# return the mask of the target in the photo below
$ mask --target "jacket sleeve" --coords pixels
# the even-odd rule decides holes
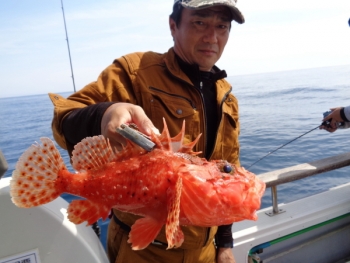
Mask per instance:
[[[83,139],[87,137],[90,137],[101,134],[101,123],[103,115],[107,108],[115,102],[101,102],[96,104],[92,105],[79,109],[72,110],[70,114],[68,114],[66,118],[63,119],[62,126],[62,130],[65,137],[67,143],[74,145],[78,143]]]
[[[50,98],[54,105],[54,114],[52,122],[52,129],[54,138],[59,145],[70,153],[75,143],[87,136],[96,135],[100,133],[100,123],[104,112],[112,103],[119,102],[123,102],[136,103],[130,78],[126,68],[116,59],[113,64],[106,68],[100,75],[96,81],[89,84],[82,89],[73,94],[66,99],[57,94],[49,94]]]
[[[228,224],[230,225],[223,225],[218,227],[218,230],[215,236],[215,243],[218,248],[233,248],[232,226],[232,225],[233,224]]]
[[[344,107],[342,110],[342,114],[344,115],[343,118],[346,122],[350,122],[350,106],[346,106],[348,107]]]

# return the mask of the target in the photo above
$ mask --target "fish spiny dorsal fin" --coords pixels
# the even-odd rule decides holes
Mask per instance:
[[[197,155],[201,153],[201,151],[199,152],[193,152],[192,150],[195,145],[196,145],[199,140],[201,136],[201,134],[199,134],[195,140],[191,142],[186,144],[182,144],[181,148],[178,151],[178,152],[185,153],[193,155]]]
[[[171,138],[171,141],[173,152],[177,152],[182,148],[183,144],[184,137],[185,133],[185,121],[184,119],[181,131],[175,136]]]
[[[84,139],[74,147],[72,154],[72,166],[75,170],[80,172],[87,171],[91,169],[95,169],[110,162],[112,162],[115,157],[115,155],[112,149],[108,140],[102,135],[98,135],[100,136],[88,137]]]
[[[182,178],[179,176],[174,186],[168,188],[167,193],[168,200],[167,205],[168,214],[165,229],[168,246],[167,249],[181,246],[184,240],[184,235],[179,225],[180,206],[180,202],[182,189]]]
[[[61,157],[59,152],[52,141],[48,138],[41,138],[42,145],[36,143],[29,147],[22,155],[19,159],[13,172],[10,187],[11,188],[10,193],[14,204],[20,207],[31,207],[41,205],[49,202],[58,197],[61,193],[57,192],[55,186],[54,182],[57,176],[60,171],[67,170]]]
[[[170,151],[177,152],[185,153],[193,155],[197,155],[201,153],[202,152],[193,152],[192,150],[193,148],[197,143],[201,136],[201,134],[198,135],[196,139],[192,142],[185,144],[183,144],[184,137],[185,133],[185,121],[183,121],[182,129],[181,130],[177,135],[172,138],[170,138],[170,136],[168,128],[165,120],[163,117],[164,128],[161,134],[162,135],[156,135],[152,133],[151,138],[151,139],[157,146],[157,148]]]
[[[156,134],[152,132],[151,136],[151,140],[156,144],[156,148],[168,151],[173,151],[172,146],[170,135],[165,119],[166,118],[163,118],[163,122],[164,126],[162,133],[160,135],[156,135]]]
[[[136,156],[139,156],[144,154],[148,152],[147,151],[141,147],[137,145],[129,140],[127,140],[126,145],[121,151],[116,152],[115,157],[113,161],[120,161],[132,158]]]

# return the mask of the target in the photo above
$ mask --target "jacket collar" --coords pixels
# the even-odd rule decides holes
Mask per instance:
[[[215,82],[228,76],[225,71],[226,70],[221,70],[216,66],[213,67],[212,72],[207,73],[200,71],[198,65],[194,64],[192,65],[185,62],[175,53],[173,48],[170,48],[166,54],[164,59],[166,66],[170,72],[174,76],[182,79],[190,84],[194,85],[191,80],[194,80],[195,82],[200,81],[200,78],[207,75],[207,77],[211,79]],[[202,76],[201,75],[202,72]]]
[[[202,71],[200,71],[199,66],[196,64],[189,64],[185,62],[175,53],[175,57],[182,71],[194,82],[198,82],[202,80],[203,79],[212,80],[210,81],[215,82],[220,79],[227,77],[227,75],[225,71],[224,70],[220,70],[217,66],[214,65],[214,66],[210,72]]]

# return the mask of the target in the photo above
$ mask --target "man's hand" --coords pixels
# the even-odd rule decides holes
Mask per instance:
[[[217,263],[236,263],[233,253],[232,248],[218,248],[217,251]]]
[[[329,127],[328,127],[324,125],[320,126],[320,129],[324,129],[328,131],[329,132],[335,132],[333,131],[337,130],[337,125],[336,123],[345,121],[341,118],[340,112],[343,107],[339,107],[337,108],[331,108],[331,113],[322,120],[323,121],[327,121],[331,120],[330,123]]]
[[[126,142],[125,138],[116,132],[116,129],[122,124],[128,123],[132,123],[136,124],[141,132],[147,135],[151,135],[152,131],[157,134],[159,134],[158,129],[154,127],[153,123],[151,121],[146,115],[143,109],[139,106],[133,104],[127,103],[115,103],[110,106],[105,112],[102,118],[101,125],[101,134],[108,138],[112,146],[117,148],[119,151]]]

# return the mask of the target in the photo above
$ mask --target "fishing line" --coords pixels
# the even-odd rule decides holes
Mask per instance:
[[[318,126],[297,137],[290,141],[286,143],[272,151],[267,154],[261,158],[259,159],[248,167],[246,168],[248,169],[263,159],[271,154],[287,145],[301,137],[313,131],[314,130],[318,129],[321,125],[318,125]]]

